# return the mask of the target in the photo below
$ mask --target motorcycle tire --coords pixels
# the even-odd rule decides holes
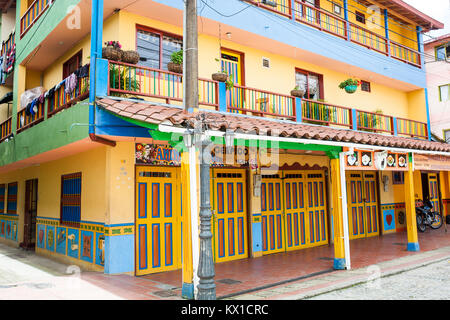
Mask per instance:
[[[416,219],[417,221],[417,227],[418,231],[423,233],[424,232],[426,231],[426,225],[424,224],[423,217],[421,215],[417,215]]]
[[[430,226],[431,228],[436,230],[437,229],[441,228],[443,224],[443,220],[442,216],[438,213],[435,213],[434,216],[434,221]]]

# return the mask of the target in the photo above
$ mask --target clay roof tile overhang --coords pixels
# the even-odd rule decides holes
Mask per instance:
[[[401,0],[376,0],[376,3],[386,8],[390,11],[398,14],[414,22],[417,26],[421,26],[423,28],[423,32],[427,32],[431,30],[444,29],[444,24],[432,18],[410,5]],[[362,3],[367,6],[373,5],[372,1],[364,0],[358,0]]]
[[[360,144],[362,149],[365,146],[373,146],[404,149],[414,149],[412,150],[450,153],[450,144],[410,138],[383,135],[379,134],[320,126],[258,117],[241,115],[234,115],[230,113],[223,113],[212,111],[203,111],[195,113],[189,113],[180,108],[141,102],[136,102],[120,99],[105,98],[96,100],[98,106],[111,113],[130,120],[155,125],[168,125],[177,128],[193,128],[197,114],[203,114],[207,117],[209,130],[224,132],[228,130],[244,134],[273,136],[300,139],[309,139],[310,144],[325,142],[341,143],[343,147],[345,143]]]

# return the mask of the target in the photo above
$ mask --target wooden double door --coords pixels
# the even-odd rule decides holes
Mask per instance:
[[[326,180],[324,171],[281,171],[277,173],[262,176],[261,193],[262,250],[264,255],[323,245],[328,243],[328,218],[326,194]]]
[[[378,189],[376,172],[366,171],[350,171],[346,173],[347,195],[348,213],[349,233],[350,239],[355,239],[376,236],[380,234],[379,229]]]
[[[38,192],[38,179],[34,179],[26,181],[25,186],[25,201],[24,234],[24,241],[19,245],[24,248],[33,250],[36,245],[36,222],[37,214]]]

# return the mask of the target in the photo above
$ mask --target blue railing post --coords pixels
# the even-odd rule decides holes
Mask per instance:
[[[296,21],[295,20],[295,0],[290,0],[291,10],[291,16],[292,20]]]
[[[430,111],[428,95],[428,89],[426,88],[424,88],[425,98],[426,107],[427,119],[427,128],[428,140],[431,141],[431,128]]]
[[[298,97],[295,97],[294,101],[296,113],[296,122],[301,123],[302,123],[302,99]]]
[[[418,50],[419,54],[418,56],[420,60],[420,64],[422,69],[424,69],[425,63],[424,54],[423,56],[424,50],[424,45],[422,31],[423,30],[422,27],[418,26],[417,27],[417,34]],[[418,62],[419,64],[419,61]]]
[[[388,11],[387,9],[384,9],[384,13],[385,31],[385,37],[387,40],[387,53],[390,58],[391,54],[391,50],[390,48],[391,46],[389,34],[389,23],[388,18],[389,20]]]
[[[219,82],[219,98],[218,96],[219,102],[219,111],[223,112],[227,112],[227,96],[226,83],[222,82]]]
[[[348,0],[343,0],[344,12],[344,18],[346,22],[347,36],[347,40],[350,41],[351,39],[351,31],[348,13]]]
[[[108,72],[109,61],[105,59],[97,59],[95,78],[95,84],[96,82],[95,88],[97,98],[98,97],[104,97],[108,95],[108,91],[109,85],[108,80],[109,70]]]
[[[398,124],[397,119],[396,117],[392,117],[393,127],[394,136],[398,136]]]
[[[358,128],[357,113],[356,109],[351,109],[352,111],[352,129],[356,131],[358,130]]]

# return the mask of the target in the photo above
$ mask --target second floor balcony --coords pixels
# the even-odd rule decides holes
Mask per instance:
[[[372,112],[331,104],[323,101],[303,98],[234,84],[230,86],[225,83],[207,79],[199,78],[199,107],[201,108],[233,113],[265,117],[346,129],[422,139],[428,139],[429,131],[427,123],[403,118],[399,118],[379,112]],[[108,96],[120,96],[133,99],[143,99],[161,103],[181,105],[183,100],[183,75],[167,71],[113,61],[109,61],[109,77]]]

